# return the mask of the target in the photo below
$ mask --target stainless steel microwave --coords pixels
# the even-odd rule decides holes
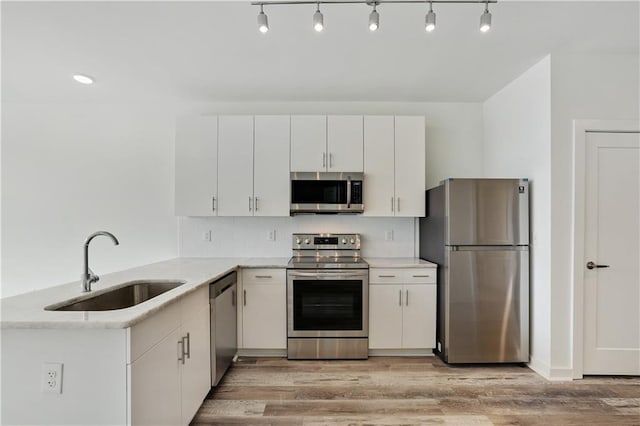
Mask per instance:
[[[364,173],[330,172],[291,172],[291,201],[290,214],[307,213],[362,213],[364,209],[363,200],[363,183]]]

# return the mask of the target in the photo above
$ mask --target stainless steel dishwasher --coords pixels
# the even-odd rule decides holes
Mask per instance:
[[[210,293],[211,325],[210,329],[211,335],[211,382],[212,386],[216,386],[219,382],[224,374],[231,364],[237,352],[237,311],[236,301],[237,273],[233,272],[214,282],[210,286]]]

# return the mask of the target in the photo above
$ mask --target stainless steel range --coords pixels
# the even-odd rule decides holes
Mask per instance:
[[[369,296],[368,265],[360,256],[360,234],[293,234],[292,240],[293,255],[287,267],[287,289],[288,359],[366,359],[368,355],[368,312]]]

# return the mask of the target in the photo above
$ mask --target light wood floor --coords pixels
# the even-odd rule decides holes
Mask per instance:
[[[373,357],[366,361],[290,361],[280,358],[242,358],[232,366],[221,383],[204,402],[193,421],[193,425],[433,425],[640,425],[640,377],[593,377],[571,382],[549,382],[524,366],[448,366],[435,357],[399,358]]]

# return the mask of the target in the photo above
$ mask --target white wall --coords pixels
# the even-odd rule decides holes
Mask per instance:
[[[484,129],[484,174],[488,177],[525,177],[530,179],[530,224],[531,228],[530,255],[531,273],[530,277],[531,313],[531,366],[547,376],[550,366],[550,320],[551,316],[549,303],[551,260],[549,248],[551,243],[551,194],[550,130],[551,86],[550,57],[547,56],[489,99],[483,105]]]
[[[572,264],[572,213],[571,209],[573,185],[572,179],[573,149],[573,119],[637,119],[640,115],[639,102],[640,84],[639,54],[554,54],[551,58],[551,80],[552,88],[551,109],[552,115],[551,150],[552,233],[551,256],[552,260],[550,305],[552,309],[551,365],[558,375],[566,375],[572,366]]]
[[[399,256],[413,255],[415,246],[414,221],[410,219],[346,218],[218,219],[184,219],[180,228],[185,233],[179,238],[178,219],[173,216],[173,175],[175,118],[182,114],[221,114],[226,113],[269,114],[416,114],[426,116],[426,186],[431,187],[448,176],[476,176],[482,173],[482,105],[477,103],[345,102],[228,102],[166,105],[137,104],[2,104],[2,297],[80,279],[83,240],[93,231],[103,229],[113,232],[122,244],[115,248],[108,239],[98,238],[91,244],[90,263],[96,273],[102,274],[180,255],[229,255],[227,250],[219,251],[218,247],[232,247],[236,255],[267,256],[289,256],[288,233],[320,229],[363,232],[367,240],[377,245],[380,255]],[[201,229],[214,229],[214,243],[202,244]],[[277,242],[267,242],[262,230],[277,229]],[[394,230],[394,242],[385,242],[379,229]]]
[[[173,171],[175,111],[147,105],[143,106],[78,104],[3,104],[2,117],[2,293],[3,297],[79,279],[82,265],[82,245],[87,235],[98,230],[110,230],[120,239],[120,245],[116,247],[108,239],[101,237],[93,240],[90,251],[90,266],[98,275],[177,256],[177,220],[173,215]]]

